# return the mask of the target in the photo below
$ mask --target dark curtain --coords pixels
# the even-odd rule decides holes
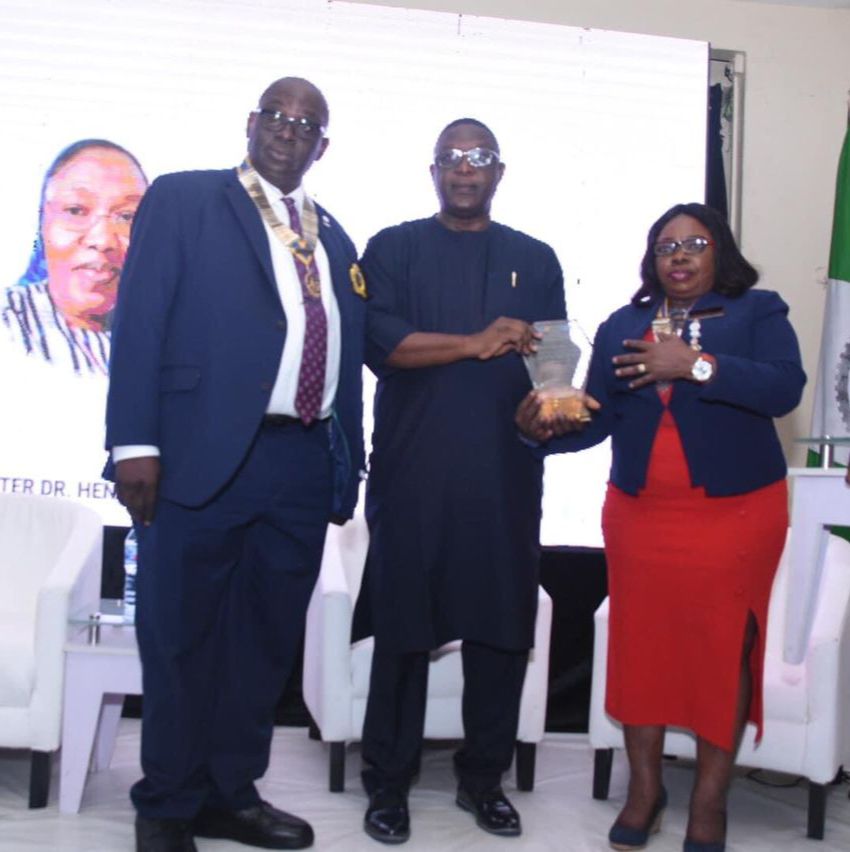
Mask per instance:
[[[728,221],[728,206],[724,166],[722,152],[723,140],[721,130],[722,98],[722,88],[719,83],[709,86],[707,136],[706,189],[705,187],[706,204],[716,210]]]

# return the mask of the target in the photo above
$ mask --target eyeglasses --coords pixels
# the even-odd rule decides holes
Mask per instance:
[[[653,250],[655,256],[669,256],[675,254],[680,247],[686,255],[698,255],[705,251],[707,247],[716,245],[712,239],[699,236],[692,236],[679,241],[671,240],[654,243]]]
[[[48,201],[45,205],[45,211],[50,210],[52,221],[71,231],[80,232],[88,232],[100,219],[105,219],[115,231],[129,233],[136,211],[136,207],[119,209],[104,213],[97,213],[85,206],[76,204],[59,206]]]
[[[313,140],[324,133],[326,127],[303,117],[291,117],[278,110],[272,110],[264,108],[252,110],[259,118],[265,128],[274,132],[281,132],[286,126],[290,127],[297,138],[304,140]]]
[[[483,168],[499,161],[499,154],[491,149],[480,147],[476,147],[465,151],[455,148],[448,149],[440,152],[435,156],[435,164],[441,169],[450,169],[458,167],[465,157],[471,168]]]

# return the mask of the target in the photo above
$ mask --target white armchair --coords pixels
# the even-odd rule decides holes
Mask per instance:
[[[788,541],[777,572],[770,598],[764,674],[764,727],[762,743],[755,745],[753,725],[747,728],[736,761],[740,765],[801,775],[808,779],[808,837],[823,839],[827,787],[842,766],[850,766],[850,602],[850,542],[830,535],[814,622],[804,662],[796,666],[782,661],[788,591]],[[622,728],[604,712],[608,625],[608,599],[596,610],[589,739],[595,751],[593,798],[607,799],[614,748],[623,748]],[[670,729],[665,737],[664,754],[692,758],[695,754],[695,741],[692,734]]]
[[[365,518],[358,516],[344,526],[329,529],[319,578],[307,614],[302,691],[304,699],[315,724],[314,734],[330,744],[330,791],[337,792],[344,790],[345,747],[347,743],[361,740],[369,683],[373,642],[371,637],[351,644],[353,607],[358,593],[368,546],[368,531]],[[533,790],[536,744],[543,738],[548,684],[548,667],[552,609],[551,599],[541,587],[539,593],[534,648],[531,652],[522,695],[515,761],[518,789]],[[463,737],[461,712],[462,676],[460,642],[452,642],[431,653],[424,736],[429,739],[458,739]]]
[[[0,499],[0,747],[30,749],[32,753],[29,807],[45,807],[48,798],[51,754],[60,747],[64,653],[69,613],[99,599],[102,555],[102,521],[96,513],[75,503],[57,498],[1,494]]]

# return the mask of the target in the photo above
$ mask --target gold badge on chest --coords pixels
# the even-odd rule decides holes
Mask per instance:
[[[357,263],[353,263],[350,268],[349,272],[353,290],[357,295],[364,299],[367,299],[367,288],[365,279],[359,266]]]

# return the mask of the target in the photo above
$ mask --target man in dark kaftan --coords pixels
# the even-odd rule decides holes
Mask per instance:
[[[520,834],[520,818],[501,790],[501,775],[510,767],[528,653],[532,645],[537,599],[542,465],[519,438],[512,417],[531,385],[521,357],[535,345],[531,322],[565,317],[562,271],[553,250],[538,240],[490,220],[489,205],[504,171],[494,135],[480,122],[464,118],[447,126],[438,139],[431,172],[440,202],[438,215],[383,230],[369,241],[362,263],[369,291],[367,362],[378,377],[372,457],[366,508],[372,541],[356,621],[376,637],[363,741],[364,785],[371,798],[364,829],[380,842],[402,842],[410,836],[407,790],[419,767],[430,651],[451,640],[463,639],[465,743],[454,758],[459,780],[457,804],[474,814],[480,827],[502,836]]]

